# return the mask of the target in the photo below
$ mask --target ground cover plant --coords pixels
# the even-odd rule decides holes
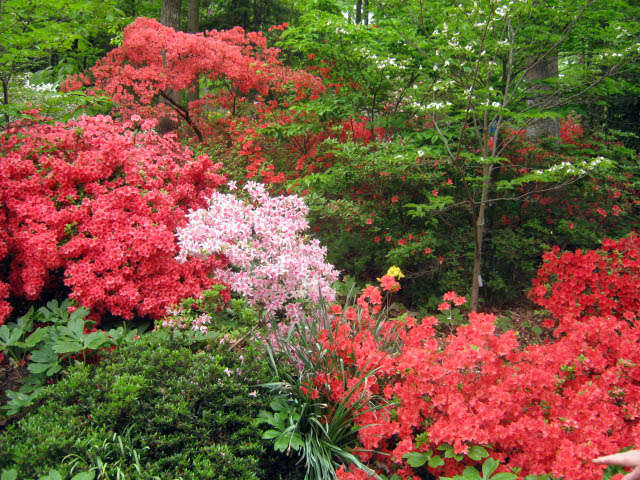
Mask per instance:
[[[244,346],[241,357],[229,347],[229,343],[195,337],[195,332],[164,330],[145,335],[108,355],[97,365],[78,365],[70,369],[65,379],[48,389],[44,403],[35,411],[9,426],[2,434],[3,454],[0,460],[0,470],[14,468],[22,479],[37,478],[55,468],[65,478],[73,472],[96,469],[101,461],[107,466],[104,478],[115,478],[118,468],[125,476],[116,478],[211,479],[296,478],[295,461],[272,453],[252,423],[264,401],[257,395],[258,385],[269,379],[269,367],[256,345]],[[126,452],[120,452],[115,434],[121,438]]]

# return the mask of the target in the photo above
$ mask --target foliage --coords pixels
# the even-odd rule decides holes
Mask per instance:
[[[134,343],[111,352],[100,366],[77,365],[70,368],[68,377],[49,387],[43,404],[29,415],[9,425],[0,435],[5,454],[0,459],[0,468],[16,468],[26,480],[55,468],[63,475],[96,467],[99,458],[107,465],[109,478],[115,478],[117,466],[128,478],[150,478],[217,479],[296,478],[296,470],[286,458],[269,451],[252,422],[265,401],[257,394],[258,384],[270,380],[267,364],[252,344],[238,353],[229,350],[228,344],[196,338],[198,333],[163,330],[144,335]],[[125,455],[121,455],[117,441],[113,442],[114,434],[124,439]],[[136,465],[143,471],[141,476]]]
[[[33,117],[33,110],[37,109],[39,114],[60,121],[65,121],[75,116],[80,112],[87,114],[103,114],[108,112],[112,105],[106,97],[99,98],[87,95],[82,92],[69,92],[65,93],[59,92],[57,83],[37,83],[37,76],[28,72],[20,76],[14,76],[8,87],[9,103],[0,105],[0,113],[4,113],[4,120],[9,119],[13,121],[20,119],[28,119]]]
[[[364,123],[353,128],[354,143],[317,145],[318,157],[329,153],[332,166],[325,172],[301,180],[298,191],[314,192],[314,223],[323,234],[337,266],[364,274],[384,268],[388,262],[404,262],[412,277],[418,277],[412,297],[453,288],[469,289],[469,276],[491,301],[512,299],[520,294],[512,283],[533,277],[541,251],[556,242],[559,222],[568,242],[580,241],[601,223],[599,217],[589,218],[592,228],[573,232],[562,224],[568,213],[538,206],[570,197],[569,206],[579,202],[581,208],[570,208],[569,216],[581,212],[590,217],[589,210],[607,202],[602,193],[590,194],[607,174],[614,176],[608,182],[626,184],[627,171],[638,171],[633,152],[623,153],[609,142],[585,141],[575,144],[525,139],[535,127],[578,108],[580,91],[605,78],[613,86],[617,74],[638,52],[633,33],[638,27],[634,7],[625,1],[609,16],[604,1],[578,5],[573,2],[459,2],[447,6],[439,2],[388,2],[376,4],[376,26],[352,25],[338,14],[309,12],[299,24],[283,32],[280,44],[296,64],[304,65],[324,78],[328,90],[315,101],[301,106],[327,122]],[[556,79],[533,80],[530,72],[556,55],[563,71]],[[573,49],[586,48],[578,39],[593,38],[594,63],[579,63]],[[514,235],[508,222],[524,206],[527,211]],[[336,224],[356,231],[330,243]],[[633,215],[622,200],[615,212]],[[629,232],[628,226],[609,234],[618,236]],[[584,246],[594,248],[602,232]],[[571,18],[571,23],[558,25],[557,18]],[[629,189],[627,202],[632,203],[635,189]],[[541,103],[532,100],[546,95],[549,101]],[[600,22],[597,30],[589,22],[596,18]],[[353,261],[354,251],[365,252]]]
[[[214,193],[210,199],[208,208],[194,211],[188,214],[188,224],[178,230],[179,259],[184,262],[188,257],[205,258],[215,254],[224,255],[231,268],[221,268],[213,272],[215,276],[229,285],[232,291],[245,297],[251,305],[264,312],[264,319],[271,319],[276,314],[286,312],[291,319],[299,319],[304,315],[303,302],[316,303],[322,298],[332,301],[335,293],[330,285],[336,281],[338,275],[334,268],[325,261],[325,250],[318,241],[305,238],[304,233],[308,226],[305,216],[307,208],[302,199],[296,196],[269,196],[262,184],[248,182],[244,188],[250,198],[246,202],[232,194]]]
[[[434,474],[457,475],[466,467],[475,464],[454,456],[469,452],[473,445],[491,445],[491,456],[503,464],[500,471],[519,469],[520,474],[550,474],[556,477],[579,475],[583,478],[598,478],[597,470],[585,471],[584,463],[601,452],[620,450],[637,434],[639,413],[636,408],[640,392],[636,377],[638,329],[621,316],[585,316],[575,319],[564,335],[539,345],[520,346],[513,330],[497,335],[494,315],[471,312],[468,316],[468,324],[459,326],[455,332],[443,337],[437,333],[438,318],[431,316],[418,320],[407,315],[390,319],[382,309],[382,296],[377,288],[369,286],[359,296],[357,309],[342,310],[341,306],[333,306],[328,328],[322,328],[317,337],[322,349],[339,356],[343,364],[313,386],[321,391],[341,384],[344,373],[352,384],[362,380],[362,371],[375,371],[363,386],[363,396],[380,394],[397,405],[392,411],[379,410],[365,411],[355,417],[361,443],[360,460],[385,472],[394,472],[402,478],[416,478],[411,463],[418,464],[415,454],[433,451],[445,443],[452,446],[452,454],[433,461],[428,470]],[[622,296],[639,282],[619,282]],[[455,304],[465,301],[452,292],[446,298]],[[606,290],[597,290],[592,294],[606,296]]]
[[[326,310],[326,303],[321,301],[315,315],[304,317],[287,328],[280,327],[271,337],[268,351],[277,381],[263,385],[278,395],[270,404],[270,411],[261,410],[255,424],[266,424],[268,428],[263,434],[263,438],[271,440],[276,451],[297,453],[306,470],[305,479],[330,480],[335,478],[337,467],[342,464],[355,464],[364,470],[373,474],[372,470],[360,462],[356,456],[357,434],[360,429],[355,422],[360,413],[387,407],[386,403],[363,393],[369,378],[375,373],[359,371],[361,378],[353,383],[344,373],[344,364],[340,358],[318,342],[318,332],[330,327],[330,320]],[[320,387],[334,372],[339,379]]]
[[[160,137],[145,124],[117,122],[108,117],[100,116],[53,124],[32,121],[13,124],[0,139],[0,221],[0,257],[7,267],[0,275],[0,298],[4,299],[0,316],[3,321],[10,312],[9,295],[36,300],[46,285],[61,283],[60,270],[64,275],[64,282],[71,290],[70,298],[98,315],[107,312],[130,320],[134,315],[160,318],[165,307],[216,283],[206,275],[211,268],[224,263],[216,257],[179,263],[172,258],[178,251],[174,235],[175,228],[181,224],[188,209],[203,206],[207,197],[224,181],[217,171],[219,167],[206,156],[196,157],[169,137]]]
[[[227,287],[223,285],[216,285],[211,288],[201,292],[199,296],[182,299],[180,303],[167,309],[167,314],[160,323],[161,327],[171,328],[188,329],[202,333],[215,332],[219,333],[227,329],[236,330],[242,326],[254,326],[258,323],[256,311],[249,306],[245,299],[231,299]]]
[[[5,0],[0,6],[0,29],[3,33],[0,43],[0,81],[5,89],[0,107],[0,121],[6,124],[20,116],[20,98],[14,98],[14,82],[23,73],[38,72],[32,79],[36,84],[45,83],[58,83],[67,76],[85,68],[95,62],[109,46],[109,40],[123,24],[125,18],[113,0],[96,2],[92,0],[76,0],[72,1],[50,0],[45,1]],[[83,100],[76,96],[75,101]]]
[[[14,415],[24,408],[32,405],[41,398],[44,391],[43,386],[50,378],[56,375],[73,360],[94,361],[99,351],[121,345],[131,341],[138,333],[136,329],[130,330],[123,326],[107,331],[91,330],[93,322],[85,321],[89,311],[82,308],[72,310],[68,299],[59,305],[55,299],[36,311],[33,307],[15,322],[0,326],[0,355],[6,355],[15,366],[26,364],[30,374],[23,379],[23,384],[18,392],[7,391],[8,403],[2,407],[9,415]]]

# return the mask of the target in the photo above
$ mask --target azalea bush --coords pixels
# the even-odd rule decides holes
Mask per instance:
[[[186,137],[195,137],[199,148],[206,148],[209,153],[231,162],[224,167],[235,176],[260,179],[268,183],[282,183],[290,171],[294,171],[295,155],[302,156],[308,148],[304,140],[308,135],[302,134],[283,142],[261,134],[262,129],[289,125],[295,117],[309,118],[288,108],[304,99],[316,96],[324,90],[323,82],[309,72],[288,68],[279,57],[279,50],[268,46],[265,35],[258,32],[246,32],[240,27],[221,31],[213,30],[196,34],[184,33],[165,26],[153,19],[139,18],[124,29],[122,45],[110,52],[86,73],[69,78],[63,86],[64,90],[86,89],[89,94],[97,96],[108,95],[116,104],[116,111],[126,119],[135,114],[145,118],[161,118],[165,128],[179,129]],[[197,85],[202,98],[189,97],[186,92],[193,92]],[[286,161],[277,161],[280,154]],[[284,144],[290,148],[280,148]]]
[[[51,124],[41,118],[12,124],[0,138],[0,255],[4,267],[0,271],[0,323],[11,312],[10,297],[35,301],[45,288],[65,285],[78,306],[88,307],[97,316],[107,313],[129,319],[135,316],[158,318],[164,314],[165,307],[181,299],[195,294],[217,282],[210,274],[212,268],[225,266],[224,260],[214,255],[181,263],[173,258],[179,253],[174,230],[184,223],[187,210],[205,205],[208,198],[225,179],[218,171],[220,166],[206,156],[195,156],[172,137],[161,137],[152,130],[153,122],[143,122],[139,117],[127,122],[114,121],[111,117],[98,116]]]
[[[579,325],[580,320],[594,316],[611,317],[626,321],[635,326],[635,321],[640,312],[640,237],[635,232],[629,236],[618,240],[604,239],[600,249],[586,251],[562,252],[556,247],[543,256],[543,263],[538,272],[529,295],[535,302],[548,310],[553,316],[549,321],[550,326],[557,326],[557,335],[568,333]]]
[[[590,466],[589,460],[602,453],[628,447],[640,432],[640,380],[636,366],[640,360],[638,345],[640,337],[626,309],[619,315],[586,313],[550,342],[537,345],[521,345],[516,331],[497,332],[495,315],[472,312],[452,333],[439,333],[451,307],[464,304],[466,300],[453,292],[448,292],[440,306],[441,314],[418,319],[407,315],[392,319],[385,311],[383,293],[378,287],[370,286],[361,292],[356,306],[345,309],[338,305],[331,306],[329,326],[318,333],[319,350],[339,355],[341,367],[319,371],[309,386],[309,398],[325,398],[339,403],[351,386],[358,385],[358,392],[365,400],[380,397],[397,405],[392,409],[365,409],[353,415],[355,423],[361,427],[359,459],[378,472],[417,480],[421,468],[435,475],[457,475],[466,467],[477,465],[478,457],[470,453],[472,447],[484,445],[492,457],[501,463],[499,471],[516,471],[521,476],[547,474],[560,477],[600,478],[601,469]],[[640,278],[634,268],[633,248],[627,263],[619,256],[618,272],[608,274],[614,277],[629,275],[634,281],[618,282],[620,299],[636,287]],[[365,473],[340,468],[338,479],[369,478]],[[381,277],[383,290],[396,290],[397,279]],[[591,284],[592,294],[605,298],[608,292]],[[561,293],[563,278],[558,278],[552,289]],[[374,371],[364,383],[364,372]],[[617,248],[630,243],[622,240]]]
[[[308,210],[302,198],[295,196],[270,196],[262,184],[250,182],[245,185],[246,200],[239,195],[215,193],[210,197],[208,208],[193,211],[188,214],[188,224],[178,230],[179,259],[184,262],[189,258],[207,259],[217,254],[224,255],[230,265],[214,270],[214,275],[229,285],[232,291],[244,297],[263,314],[265,319],[270,319],[278,313],[285,314],[292,320],[299,320],[304,313],[304,304],[314,304],[322,300],[333,301],[335,293],[331,285],[338,279],[338,272],[325,260],[326,250],[319,242],[306,236],[308,224],[305,216]]]

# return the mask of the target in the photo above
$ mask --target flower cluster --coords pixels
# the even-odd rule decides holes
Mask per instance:
[[[141,131],[130,123],[115,122],[111,117],[83,117],[77,120],[53,124],[24,122],[12,125],[0,139],[0,258],[8,264],[7,274],[0,277],[0,298],[8,299],[9,294],[35,301],[47,286],[57,287],[63,281],[71,290],[71,297],[97,314],[106,312],[129,319],[135,315],[161,318],[166,306],[216,283],[209,275],[210,269],[225,265],[221,258],[196,259],[182,264],[172,258],[178,253],[174,233],[183,222],[188,209],[203,206],[206,200],[225,179],[217,172],[220,167],[205,156],[195,157],[171,137],[161,137],[152,131]],[[0,308],[0,321],[7,317],[11,308],[5,301]]]
[[[359,387],[364,395],[373,399],[378,395],[397,405],[391,410],[363,410],[356,418],[362,450],[359,454],[361,460],[405,479],[421,478],[407,462],[407,454],[434,451],[442,444],[450,444],[456,454],[465,453],[471,445],[492,445],[491,456],[502,462],[502,470],[521,468],[521,475],[550,474],[555,477],[594,479],[601,477],[601,468],[589,466],[589,460],[599,454],[629,446],[640,433],[640,348],[640,331],[622,316],[582,316],[582,328],[574,328],[547,344],[520,346],[515,331],[497,332],[495,315],[471,312],[468,316],[468,322],[449,335],[438,335],[436,316],[427,316],[420,320],[406,316],[390,319],[383,314],[381,290],[370,286],[362,292],[354,308],[331,307],[331,328],[320,332],[319,339],[323,348],[338,355],[344,366],[337,371],[318,374],[309,395],[338,403],[349,388],[374,371]],[[457,461],[447,457],[428,468],[434,476],[459,474],[472,460]],[[605,244],[626,269],[638,262],[634,254],[622,255],[636,239]],[[635,299],[639,277],[636,269],[635,280],[618,284],[617,298]],[[341,469],[337,473],[340,480],[372,478],[363,473]],[[449,291],[443,299],[459,306],[465,299]],[[572,284],[577,293],[587,289],[575,286],[589,277],[578,276]],[[590,283],[591,292],[605,297],[595,283]],[[561,291],[558,285],[571,277],[557,279],[554,289]]]
[[[265,317],[270,318],[284,310],[290,319],[299,319],[303,312],[302,302],[309,300],[315,303],[322,299],[332,302],[336,294],[330,285],[338,278],[338,272],[324,260],[326,252],[317,240],[308,239],[304,234],[308,227],[306,219],[307,207],[299,196],[270,196],[261,183],[249,182],[244,188],[249,200],[243,200],[237,196],[216,192],[210,197],[208,208],[193,211],[188,214],[188,225],[178,230],[179,260],[184,261],[192,257],[205,259],[215,254],[222,254],[228,261],[231,268],[220,268],[214,272],[216,277],[229,284],[232,290],[248,299],[251,304],[264,310]]]
[[[543,256],[544,263],[538,271],[538,275],[533,281],[533,287],[530,292],[531,299],[551,312],[557,325],[556,336],[567,333],[576,328],[583,328],[578,323],[589,316],[614,317],[633,323],[640,313],[640,236],[632,233],[629,237],[616,240],[605,239],[600,250],[567,252],[561,253],[558,246]]]

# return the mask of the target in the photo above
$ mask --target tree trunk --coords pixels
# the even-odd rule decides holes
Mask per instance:
[[[366,25],[370,24],[369,23],[369,0],[363,0],[363,23]]]
[[[2,82],[3,98],[3,103],[4,105],[8,105],[9,101],[9,93],[8,88],[10,79],[5,77],[2,77],[1,82]],[[10,120],[9,116],[6,112],[4,115],[6,123],[8,124]]]
[[[188,5],[187,32],[191,33],[195,33],[199,32],[200,28],[199,20],[200,0],[189,0]],[[199,99],[199,83],[197,79],[191,89],[187,93],[187,109],[189,103]]]
[[[488,164],[483,166],[483,178],[481,196],[477,217],[474,224],[474,260],[471,299],[471,309],[477,312],[479,297],[479,290],[482,285],[481,275],[482,259],[482,253],[485,230],[485,216],[489,194],[493,164]]]
[[[557,55],[550,55],[542,58],[538,58],[525,74],[526,80],[532,83],[531,89],[531,93],[527,102],[530,106],[546,110],[555,103],[555,97],[551,88],[542,84],[543,81],[550,79],[558,79],[558,59]],[[527,128],[527,137],[531,139],[537,139],[547,137],[559,137],[560,133],[560,129],[559,120],[555,118],[542,118],[533,121]]]
[[[200,4],[200,0],[189,0],[188,4],[188,8],[187,31],[190,33],[197,33],[200,29],[199,18]]]
[[[162,0],[162,6],[161,11],[160,22],[164,25],[178,30],[180,29],[181,13],[181,8],[182,0]]]
[[[356,24],[360,24],[362,20],[362,0],[357,0],[356,4],[355,21]]]

